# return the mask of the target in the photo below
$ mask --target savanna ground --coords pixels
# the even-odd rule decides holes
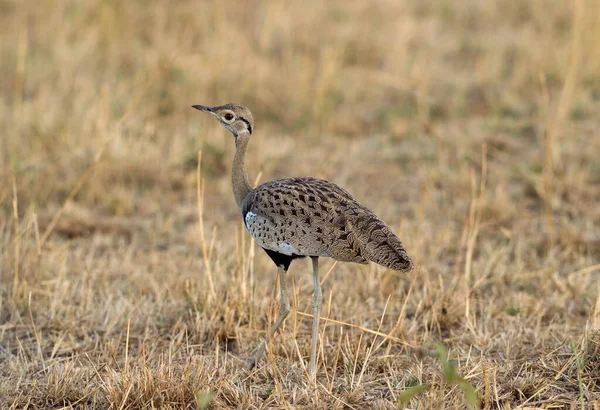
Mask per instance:
[[[356,408],[467,408],[467,398],[432,351],[441,342],[461,376],[475,388],[482,408],[600,409],[600,37],[600,3],[592,0],[409,1],[279,2],[46,0],[42,2],[2,0],[0,6],[0,401],[1,408]],[[321,266],[325,300],[317,383],[310,384],[305,369],[310,349],[311,275],[307,260],[292,263],[293,310],[258,369],[245,372],[244,362],[277,312],[276,268],[244,231],[231,193],[229,172],[233,138],[211,118],[191,109],[189,105],[240,102],[252,108],[257,124],[248,156],[251,179],[309,175],[329,179],[343,186],[395,228],[417,265],[414,274],[406,278],[376,265],[337,264],[324,259]],[[400,401],[422,383],[431,385],[407,403]],[[198,150],[202,156],[198,189]]]

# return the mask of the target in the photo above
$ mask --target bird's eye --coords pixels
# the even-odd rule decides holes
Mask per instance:
[[[227,113],[224,115],[224,119],[227,121],[229,121],[233,120],[234,116],[232,113]]]

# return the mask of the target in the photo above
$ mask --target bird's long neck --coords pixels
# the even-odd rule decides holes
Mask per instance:
[[[241,211],[242,207],[242,204],[248,193],[252,190],[252,186],[250,184],[246,167],[246,156],[250,135],[246,132],[240,133],[236,139],[236,151],[233,159],[232,172],[232,183],[234,196],[238,207]]]

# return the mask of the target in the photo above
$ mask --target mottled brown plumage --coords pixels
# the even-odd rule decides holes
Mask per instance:
[[[410,272],[414,267],[403,245],[390,228],[368,209],[357,201],[347,192],[331,182],[311,177],[278,179],[265,183],[253,189],[249,182],[246,167],[246,154],[249,141],[254,128],[254,122],[251,112],[245,107],[234,103],[213,107],[198,105],[192,107],[210,113],[234,135],[236,147],[232,169],[232,185],[235,199],[247,229],[255,240],[266,252],[277,265],[281,293],[279,314],[266,339],[259,346],[247,365],[251,369],[263,354],[267,343],[289,313],[290,307],[285,281],[285,275],[293,259],[309,256],[312,260],[314,284],[312,342],[308,373],[314,380],[315,374],[318,327],[322,297],[318,273],[318,258],[326,256],[341,261],[365,264],[371,261],[397,271]]]
[[[412,262],[402,244],[389,227],[368,209],[355,200],[349,193],[331,182],[315,178],[305,177],[274,180],[263,184],[250,192],[243,201],[242,214],[245,218],[246,226],[257,243],[263,248],[281,252],[283,249],[278,245],[282,243],[289,245],[290,255],[305,256],[326,256],[341,261],[365,264],[372,261],[391,269],[405,272],[412,270]],[[256,215],[251,218],[246,217],[250,213]]]

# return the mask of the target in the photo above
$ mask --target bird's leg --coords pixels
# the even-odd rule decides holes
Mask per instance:
[[[322,302],[322,295],[319,278],[318,269],[318,257],[311,257],[313,268],[314,292],[314,297],[312,302],[313,312],[312,340],[311,347],[311,353],[308,371],[310,378],[314,380],[315,376],[316,359],[318,336],[320,313]]]
[[[265,339],[263,339],[252,357],[249,359],[247,367],[249,370],[253,369],[258,361],[263,355],[267,344],[290,312],[290,305],[286,287],[286,280],[285,282],[286,271],[282,267],[278,267],[278,275],[280,287],[280,303],[278,316],[270,330],[267,334]]]

